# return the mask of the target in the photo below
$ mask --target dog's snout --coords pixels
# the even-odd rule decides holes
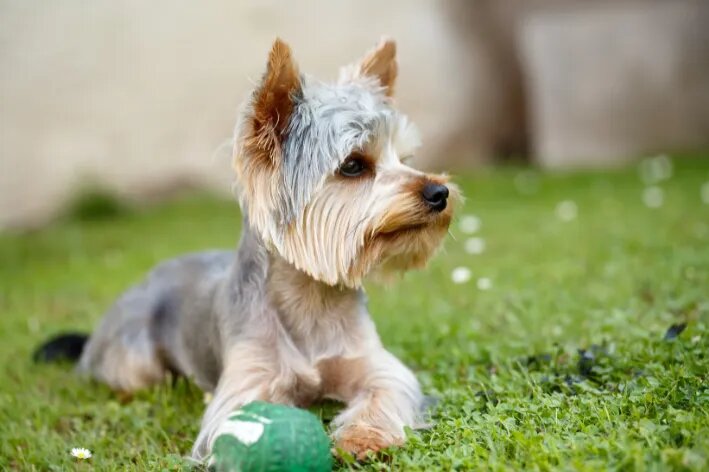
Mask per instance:
[[[449,194],[449,189],[444,185],[433,183],[427,183],[422,190],[422,195],[425,202],[435,211],[443,211],[446,207]]]

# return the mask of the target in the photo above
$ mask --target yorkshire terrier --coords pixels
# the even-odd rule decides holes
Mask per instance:
[[[421,426],[422,393],[414,373],[383,347],[367,308],[362,282],[369,273],[394,273],[424,266],[447,233],[458,192],[442,175],[425,174],[405,165],[419,144],[419,135],[411,122],[394,108],[393,97],[397,68],[395,42],[384,39],[358,62],[343,68],[337,84],[323,83],[300,73],[288,45],[278,38],[270,51],[266,72],[242,109],[236,128],[233,154],[238,196],[244,217],[242,238],[237,250],[200,252],[163,262],[117,300],[90,337],[59,336],[37,350],[39,359],[50,359],[62,353],[78,358],[78,371],[126,394],[161,382],[169,370],[186,376],[214,397],[206,409],[191,455],[199,461],[207,457],[220,426],[237,407],[256,400],[304,406],[324,397],[345,402],[346,408],[332,421],[335,446],[358,457],[405,441],[404,428]]]

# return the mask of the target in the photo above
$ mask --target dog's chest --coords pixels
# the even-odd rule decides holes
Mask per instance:
[[[319,359],[345,355],[358,348],[362,335],[363,321],[366,325],[368,319],[362,294],[354,290],[343,290],[300,278],[296,284],[293,279],[285,280],[273,277],[269,285],[269,300],[281,323],[284,333],[310,363],[315,364]]]
[[[355,356],[361,353],[364,339],[362,314],[358,312],[358,305],[342,304],[345,306],[338,306],[336,311],[317,313],[290,314],[282,317],[286,335],[305,359],[314,368],[321,360]]]
[[[309,405],[322,398],[329,398],[345,402],[353,398],[366,376],[368,362],[365,356],[346,357],[342,356],[334,356],[319,360],[312,368],[295,372],[296,379],[289,392],[295,404],[303,406]]]
[[[290,331],[291,339],[298,351],[297,356],[302,362],[291,359],[293,368],[297,365],[307,366],[304,370],[297,373],[299,386],[298,391],[303,394],[301,403],[307,404],[320,398],[328,398],[344,401],[351,399],[366,375],[368,358],[368,353],[376,349],[376,335],[369,317],[355,323],[323,324],[316,323],[301,331]]]
[[[364,369],[366,354],[378,340],[374,327],[366,310],[365,297],[361,290],[343,289],[323,284],[279,263],[269,279],[268,296],[271,307],[277,314],[284,342],[289,346],[290,355],[281,360],[290,364],[291,370],[298,377],[295,392],[297,402],[306,404],[319,397],[329,397],[344,400]]]

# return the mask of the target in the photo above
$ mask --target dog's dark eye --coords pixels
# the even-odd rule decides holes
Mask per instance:
[[[356,177],[361,175],[367,170],[367,166],[363,158],[359,157],[349,157],[339,168],[339,173],[346,177]]]

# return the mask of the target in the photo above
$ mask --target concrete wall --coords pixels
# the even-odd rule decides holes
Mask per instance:
[[[536,12],[527,19],[519,35],[529,98],[529,120],[535,155],[539,162],[548,167],[601,167],[626,163],[644,153],[709,147],[709,2],[674,0],[670,2],[619,2],[602,8],[587,5],[553,11]]]

